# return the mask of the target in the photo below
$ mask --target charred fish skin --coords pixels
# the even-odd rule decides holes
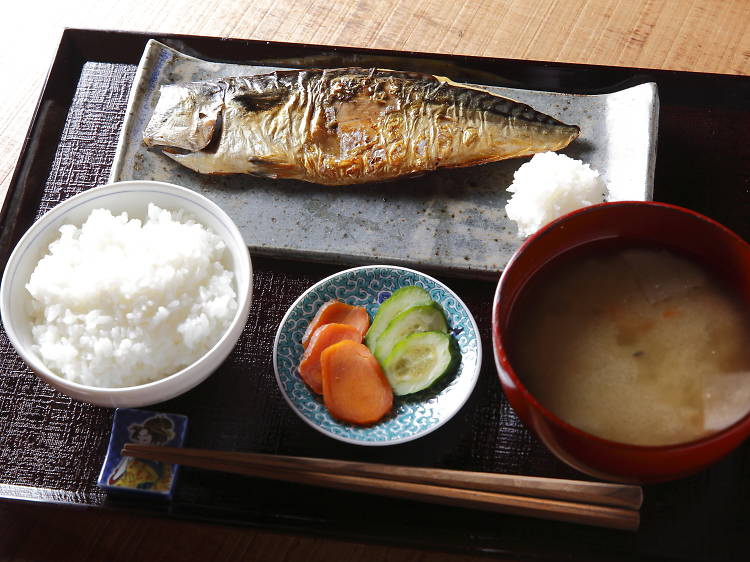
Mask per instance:
[[[160,148],[166,156],[199,173],[216,174],[246,173],[271,178],[295,179],[327,185],[344,185],[386,180],[422,173],[442,167],[462,167],[563,149],[578,136],[581,130],[520,103],[478,88],[457,84],[446,78],[410,72],[357,68],[278,71],[269,74],[221,79],[213,82],[163,86],[154,114],[144,133],[144,142],[151,147]]]

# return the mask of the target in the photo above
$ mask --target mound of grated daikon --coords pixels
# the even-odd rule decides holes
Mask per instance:
[[[547,223],[567,213],[583,207],[605,201],[608,191],[598,172],[583,162],[555,152],[537,153],[529,162],[522,164],[514,174],[514,180],[507,190],[513,194],[506,206],[506,215],[517,223],[519,237],[527,237]]]
[[[127,213],[116,216],[106,209],[95,209],[81,226],[65,225],[60,228],[60,237],[49,246],[49,252],[39,261],[26,287],[31,295],[31,314],[34,349],[47,367],[60,376],[74,382],[99,387],[124,387],[142,384],[168,376],[191,364],[213,347],[228,328],[237,309],[234,274],[225,267],[228,252],[223,240],[207,228],[178,211],[171,212],[149,203],[145,220],[129,219]]]

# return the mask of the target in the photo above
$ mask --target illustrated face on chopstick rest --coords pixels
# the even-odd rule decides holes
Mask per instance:
[[[144,493],[163,498],[170,498],[173,491],[178,467],[173,464],[121,455],[121,451],[125,443],[153,446],[181,447],[186,436],[187,420],[185,416],[166,414],[134,409],[116,409],[113,421],[112,432],[106,457],[98,481],[99,486],[113,493]]]

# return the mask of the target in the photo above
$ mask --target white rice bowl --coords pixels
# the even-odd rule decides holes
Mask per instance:
[[[518,235],[525,238],[537,231],[540,227],[561,216],[580,208],[605,201],[607,189],[598,172],[579,160],[573,159],[565,155],[552,152],[546,152],[535,155],[529,162],[525,163],[515,172],[513,183],[506,189],[513,194],[505,207],[507,216],[518,224]]]
[[[211,349],[229,328],[238,306],[234,273],[225,267],[228,257],[225,242],[212,231],[178,211],[171,212],[149,203],[145,221],[129,218],[126,212],[116,216],[106,209],[95,209],[80,227],[68,224],[60,228],[60,237],[49,246],[49,252],[39,261],[25,287],[31,296],[32,347],[48,368],[64,379],[83,385],[112,388],[136,386],[166,377],[193,363]]]

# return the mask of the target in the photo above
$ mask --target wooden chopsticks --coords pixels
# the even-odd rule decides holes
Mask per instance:
[[[125,444],[122,455],[212,470],[224,471],[257,477],[469,508],[633,531],[639,527],[639,510],[644,496],[639,486],[439,469],[287,456]]]

